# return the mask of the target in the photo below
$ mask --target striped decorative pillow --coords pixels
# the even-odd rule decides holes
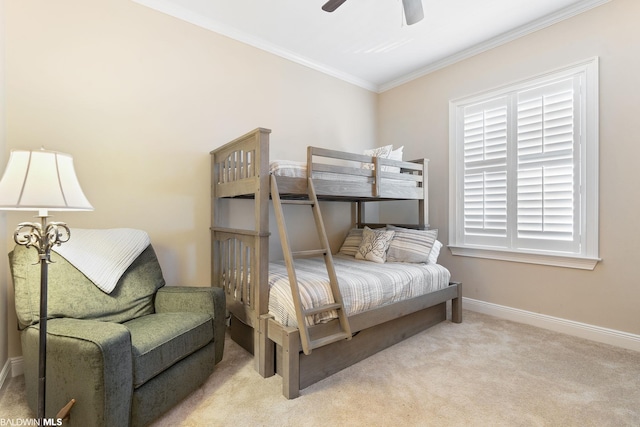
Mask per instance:
[[[415,230],[391,226],[387,226],[387,229],[394,230],[395,234],[387,253],[387,261],[392,262],[424,263],[428,262],[430,253],[439,233],[437,229],[431,230]]]
[[[352,228],[349,232],[342,245],[339,251],[340,254],[351,256],[355,256],[357,252],[362,241],[363,235],[363,228]]]

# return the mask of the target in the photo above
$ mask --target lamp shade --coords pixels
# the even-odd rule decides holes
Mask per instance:
[[[84,195],[75,173],[72,156],[67,154],[44,150],[31,151],[15,150],[11,152],[6,169],[0,182],[0,210],[40,210],[70,211],[93,210],[92,206]]]

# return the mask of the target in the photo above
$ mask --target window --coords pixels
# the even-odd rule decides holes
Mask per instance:
[[[521,82],[450,103],[450,247],[453,254],[590,269],[594,269],[598,256],[598,60],[594,59]]]

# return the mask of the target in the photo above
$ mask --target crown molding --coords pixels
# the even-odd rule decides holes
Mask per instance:
[[[554,13],[541,18],[528,24],[473,46],[465,50],[432,63],[418,70],[383,84],[379,86],[378,93],[381,93],[431,73],[512,41],[570,18],[602,5],[612,0],[585,0]]]
[[[585,0],[539,19],[533,22],[473,46],[456,54],[448,56],[419,69],[383,84],[378,84],[358,77],[283,48],[274,44],[198,14],[178,5],[174,1],[158,0],[131,0],[137,3],[168,15],[220,34],[235,40],[278,56],[373,92],[381,93],[446,67],[507,43],[607,3],[612,0]]]

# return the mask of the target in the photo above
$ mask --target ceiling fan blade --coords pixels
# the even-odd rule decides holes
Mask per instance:
[[[334,11],[346,1],[347,0],[329,0],[322,6],[322,10],[329,12],[333,12]]]
[[[422,5],[422,0],[402,0],[407,25],[411,25],[416,23],[420,21],[424,18],[423,6]]]

